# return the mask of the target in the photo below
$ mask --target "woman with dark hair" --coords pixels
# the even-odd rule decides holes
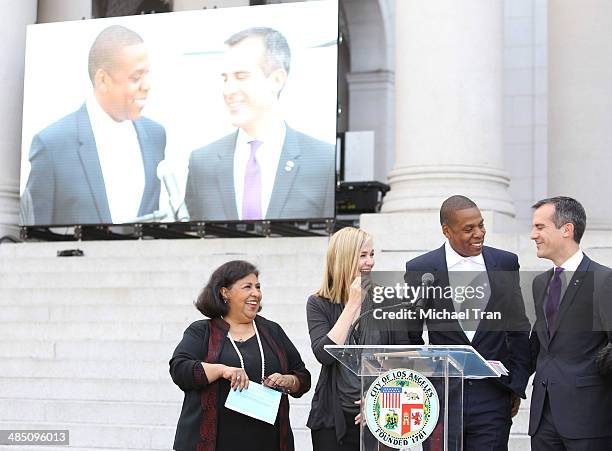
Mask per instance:
[[[289,404],[287,396],[283,394],[274,426],[224,407],[230,390],[248,390],[250,380],[277,389],[294,397],[300,397],[310,389],[310,375],[297,350],[279,325],[258,315],[262,298],[257,267],[245,261],[229,261],[215,270],[195,303],[198,310],[209,318],[192,323],[185,332],[170,361],[170,373],[173,380],[185,393],[184,401],[175,436],[174,449],[178,451],[236,451],[242,449],[269,451],[294,451],[293,436],[289,421]]]

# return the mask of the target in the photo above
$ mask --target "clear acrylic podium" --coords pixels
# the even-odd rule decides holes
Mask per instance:
[[[499,373],[485,361],[483,357],[470,346],[441,346],[437,345],[419,346],[388,345],[384,346],[342,345],[328,346],[324,348],[338,361],[361,379],[363,407],[361,412],[364,419],[361,424],[361,451],[374,451],[399,449],[408,451],[461,451],[463,447],[462,427],[463,421],[463,379],[499,377]],[[439,412],[435,427],[428,437],[419,444],[408,446],[383,444],[374,436],[366,424],[365,418],[368,392],[372,383],[380,376],[397,368],[408,369],[418,373],[428,379],[434,387],[439,403]]]

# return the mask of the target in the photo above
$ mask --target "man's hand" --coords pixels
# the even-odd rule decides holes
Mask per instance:
[[[511,417],[515,417],[518,413],[521,402],[521,398],[517,395],[514,393],[512,393],[511,398]]]

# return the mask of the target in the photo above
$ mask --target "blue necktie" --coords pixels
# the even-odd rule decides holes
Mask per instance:
[[[559,310],[559,306],[561,298],[561,289],[562,285],[560,275],[564,269],[560,267],[555,267],[554,274],[549,284],[549,291],[545,306],[545,310],[549,333],[549,337],[553,335],[555,331],[555,321]]]

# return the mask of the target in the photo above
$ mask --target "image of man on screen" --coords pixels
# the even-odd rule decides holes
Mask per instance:
[[[222,76],[224,81],[223,97],[233,125],[239,129],[229,135],[191,153],[185,199],[191,220],[247,220],[325,218],[334,216],[335,153],[334,146],[294,130],[284,120],[279,103],[279,97],[289,74],[291,57],[289,45],[282,33],[270,28],[251,28],[236,33],[225,42],[227,46]]]
[[[89,52],[88,70],[93,90],[79,109],[47,127],[34,136],[29,153],[31,169],[22,200],[22,217],[26,225],[95,224],[116,224],[134,222],[137,218],[154,212],[159,206],[160,183],[156,175],[157,164],[164,159],[166,139],[165,130],[160,124],[141,116],[149,90],[149,62],[147,49],[140,35],[122,26],[114,25],[105,29],[97,36]]]

